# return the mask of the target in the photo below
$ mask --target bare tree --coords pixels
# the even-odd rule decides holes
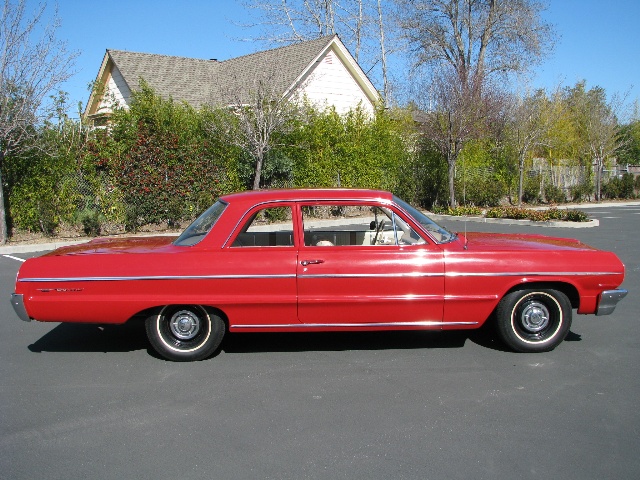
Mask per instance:
[[[59,22],[56,11],[50,23],[45,23],[46,4],[41,4],[30,17],[25,11],[27,0],[4,0],[0,17],[0,168],[11,155],[19,155],[37,134],[36,126],[50,114],[44,100],[57,88],[73,74],[72,70],[77,53],[67,51],[66,42],[58,40],[56,34]],[[0,175],[0,243],[5,243],[8,236],[3,188]]]
[[[387,58],[395,50],[389,47],[388,32],[393,28],[391,0],[246,0],[245,6],[260,13],[258,23],[244,26],[251,27],[262,27],[263,33],[256,39],[269,44],[295,43],[337,33],[353,54],[355,59],[367,73],[374,69],[380,68],[384,97],[388,98],[390,87]]]
[[[415,66],[438,67],[444,63],[453,68],[462,82],[466,83],[475,77],[479,79],[526,70],[543,56],[554,45],[554,34],[550,25],[544,22],[540,16],[544,5],[534,0],[395,0],[401,11],[400,23],[411,49],[415,55]]]
[[[562,112],[556,106],[554,99],[559,99],[560,93],[557,89],[551,100],[547,96],[543,90],[539,90],[532,96],[521,98],[516,98],[512,105],[511,122],[511,141],[517,152],[518,158],[519,179],[518,198],[518,207],[522,204],[524,184],[524,172],[526,158],[533,149],[543,146],[550,146],[550,131]]]
[[[423,135],[434,145],[447,161],[449,189],[449,203],[453,208],[456,204],[455,195],[455,176],[457,160],[464,146],[468,141],[481,136],[487,129],[493,118],[497,117],[501,107],[500,95],[482,85],[483,82],[461,83],[456,72],[449,68],[445,68],[432,76],[428,99],[429,107],[427,111],[420,120]]]
[[[225,95],[229,104],[227,107],[229,115],[217,117],[215,122],[209,126],[214,133],[223,135],[230,142],[248,154],[253,159],[254,176],[252,186],[254,190],[260,189],[263,169],[269,151],[277,145],[279,135],[287,132],[291,126],[291,121],[295,114],[297,106],[295,102],[284,96],[282,92],[275,88],[276,82],[273,66],[255,69],[264,73],[254,78],[249,85],[245,84],[232,90],[228,90]],[[243,82],[229,82],[239,85]]]
[[[602,177],[606,161],[612,158],[626,145],[627,139],[620,135],[621,130],[618,121],[617,114],[621,109],[624,103],[623,97],[615,96],[608,102],[604,92],[600,87],[591,90],[585,95],[581,96],[583,116],[579,125],[586,138],[586,145],[592,159],[595,172],[595,194],[597,202],[601,200]]]

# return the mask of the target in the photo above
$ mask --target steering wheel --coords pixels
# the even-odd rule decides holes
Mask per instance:
[[[385,219],[382,219],[379,223],[376,229],[375,235],[372,244],[375,245],[376,245],[377,239],[381,230],[383,229],[385,223]]]

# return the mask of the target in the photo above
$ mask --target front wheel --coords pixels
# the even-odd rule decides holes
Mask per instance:
[[[572,317],[572,309],[570,301],[564,293],[553,289],[525,289],[515,291],[508,294],[501,300],[496,311],[498,333],[504,342],[515,351],[522,352],[540,352],[552,350],[563,341],[570,329]]]
[[[175,361],[193,361],[205,359],[214,353],[220,344],[225,332],[225,325],[223,320],[217,315],[201,306],[195,305],[172,305],[163,307],[160,311],[148,317],[145,324],[148,338],[151,344],[158,354],[167,359]]]

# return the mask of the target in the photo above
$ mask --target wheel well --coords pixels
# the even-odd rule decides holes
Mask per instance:
[[[127,322],[143,321],[151,315],[159,313],[163,308],[169,305],[175,305],[173,304],[169,304],[165,305],[160,305],[153,307],[148,308],[137,313],[130,318]],[[226,330],[228,333],[229,327],[229,321],[227,315],[223,311],[218,308],[208,305],[199,305],[209,312],[214,314],[218,316],[222,319],[225,324]]]
[[[515,286],[505,293],[505,296],[510,293],[520,290],[541,288],[539,289],[553,289],[561,292],[565,294],[571,303],[573,309],[578,309],[580,302],[580,297],[577,288],[569,283],[559,282],[533,282],[529,283],[524,283]]]

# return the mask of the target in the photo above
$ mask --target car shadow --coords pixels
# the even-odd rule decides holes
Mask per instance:
[[[30,351],[35,353],[50,352],[126,352],[150,349],[143,323],[137,322],[129,322],[122,325],[108,325],[61,323],[28,347]]]
[[[347,332],[256,333],[228,333],[214,357],[221,351],[231,353],[290,352],[327,351],[415,349],[443,349],[462,348],[467,341],[489,349],[506,352],[510,351],[496,336],[492,328],[485,326],[476,330],[445,331],[407,331]],[[105,325],[61,323],[28,347],[31,352],[128,352],[146,349],[150,355],[156,358],[162,358],[151,348],[147,338],[143,322],[129,322],[122,325]],[[581,341],[581,336],[570,331],[565,341]]]
[[[291,352],[372,350],[462,348],[469,336],[462,332],[410,331],[379,331],[377,332],[306,332],[276,333],[228,333],[221,346],[221,350],[227,353]]]

